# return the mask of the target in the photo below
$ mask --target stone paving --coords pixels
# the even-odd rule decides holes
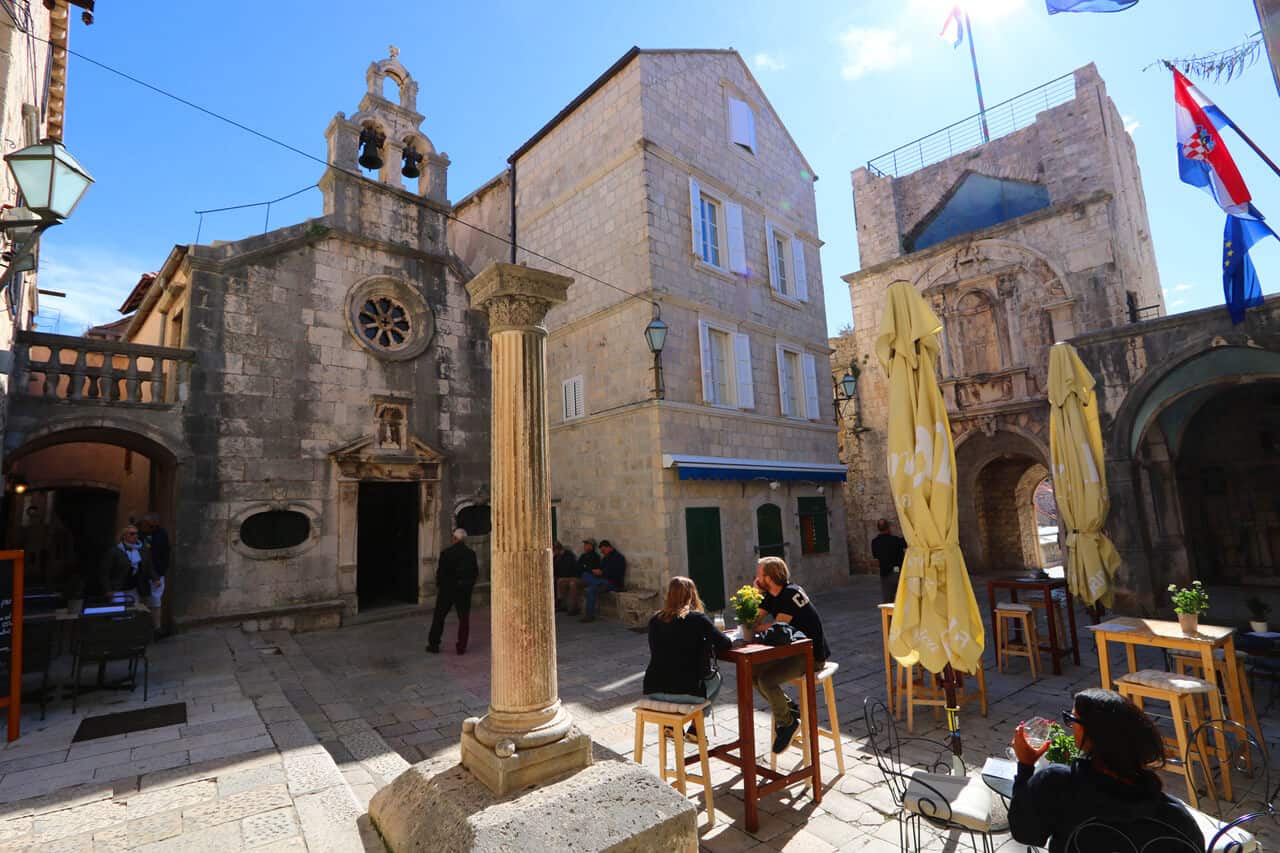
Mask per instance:
[[[423,653],[427,620],[420,616],[301,635],[208,629],[178,636],[152,647],[151,705],[187,702],[187,724],[77,743],[70,742],[83,716],[142,707],[141,692],[96,691],[83,696],[79,713],[71,715],[68,701],[54,702],[44,723],[32,705],[24,717],[24,737],[0,751],[0,851],[233,850],[361,851],[383,849],[364,812],[373,793],[413,762],[456,749],[462,720],[486,708],[489,668],[487,611],[477,611],[468,655]],[[823,739],[823,802],[817,805],[799,785],[763,801],[759,831],[745,832],[741,775],[724,763],[712,760],[717,820],[713,827],[700,812],[701,844],[706,851],[896,851],[897,825],[888,791],[863,742],[863,698],[884,695],[883,667],[875,579],[857,578],[852,586],[818,598],[840,670],[834,682],[848,771],[837,776],[834,745]],[[583,625],[562,615],[558,620],[560,694],[577,722],[598,744],[629,756],[634,742],[633,712],[648,654],[644,634],[608,622]],[[1083,630],[1080,667],[1066,663],[1063,675],[1031,680],[1023,660],[1001,675],[987,655],[990,714],[984,719],[974,708],[962,716],[966,760],[973,772],[987,755],[1002,755],[1014,723],[1031,715],[1054,716],[1068,705],[1073,691],[1097,684],[1096,650]],[[738,726],[731,669],[708,731],[713,744],[731,739]],[[1280,739],[1280,721],[1267,706],[1269,687],[1261,685],[1258,701],[1269,743]],[[944,730],[927,709],[918,713],[915,735],[940,741]],[[755,715],[758,750],[767,750],[769,717],[760,700]],[[968,847],[963,838],[929,836],[927,851]],[[656,772],[656,730],[646,732],[645,765]],[[1165,773],[1166,786],[1176,795],[1184,792],[1180,775]],[[995,839],[1004,852],[1025,849],[999,834]],[[783,761],[798,761],[794,750]]]

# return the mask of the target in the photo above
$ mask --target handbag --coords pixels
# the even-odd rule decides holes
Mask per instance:
[[[807,635],[787,623],[774,622],[767,630],[756,634],[755,641],[762,644],[772,646],[785,646],[800,640],[808,639]]]

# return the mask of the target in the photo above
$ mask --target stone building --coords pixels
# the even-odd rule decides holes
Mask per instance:
[[[338,113],[326,129],[330,165],[320,178],[324,216],[235,242],[175,247],[156,274],[143,277],[126,303],[128,326],[89,338],[20,334],[11,422],[6,435],[9,471],[74,515],[115,506],[111,522],[155,509],[174,535],[175,560],[170,579],[172,612],[180,623],[216,619],[300,627],[336,624],[343,617],[384,604],[416,605],[433,597],[435,558],[457,522],[487,534],[489,459],[489,360],[484,317],[470,310],[464,284],[473,274],[448,248],[447,160],[421,131],[416,83],[392,51],[391,58],[369,65],[366,92],[354,116]],[[97,563],[103,542],[79,542],[67,573]],[[359,162],[376,154],[383,163],[366,177]],[[401,167],[421,177],[403,187]]]
[[[978,139],[975,117],[878,158],[852,175],[862,269],[844,277],[851,291],[854,331],[832,364],[833,375],[858,372],[857,418],[850,403],[843,406],[843,447],[848,466],[849,549],[855,564],[873,571],[868,545],[878,517],[896,517],[884,467],[888,384],[874,354],[886,286],[898,280],[912,281],[945,324],[940,379],[955,438],[962,546],[972,571],[1003,571],[1043,565],[1032,495],[1049,474],[1047,379],[1049,349],[1054,342],[1164,313],[1134,145],[1094,66],[1090,65],[987,111],[996,139],[953,154],[957,139]]]
[[[844,512],[835,482],[842,480],[825,366],[828,355],[812,170],[742,59],[734,50],[631,50],[510,156],[507,170],[456,204],[457,216],[489,234],[454,224],[450,244],[472,269],[509,257],[509,234],[521,248],[516,260],[576,277],[567,301],[548,316],[548,388],[551,416],[550,451],[556,535],[575,549],[584,536],[609,538],[629,559],[628,587],[656,593],[671,575],[691,574],[711,609],[753,574],[757,554],[785,554],[801,583],[823,587],[845,578]],[[658,374],[643,333],[657,314],[670,327]]]

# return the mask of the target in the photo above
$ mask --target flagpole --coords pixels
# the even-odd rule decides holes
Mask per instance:
[[[982,139],[983,144],[990,141],[990,136],[985,114],[985,107],[983,98],[972,29],[967,10],[964,10],[964,25],[967,32],[979,109],[979,116]]]

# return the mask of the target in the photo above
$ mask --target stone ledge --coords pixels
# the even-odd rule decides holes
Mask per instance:
[[[390,851],[499,851],[564,850],[628,853],[663,850],[693,853],[698,849],[696,805],[644,769],[596,743],[591,766],[567,778],[542,786],[534,786],[506,799],[496,797],[460,765],[458,747],[413,766],[372,797],[368,814]]]

